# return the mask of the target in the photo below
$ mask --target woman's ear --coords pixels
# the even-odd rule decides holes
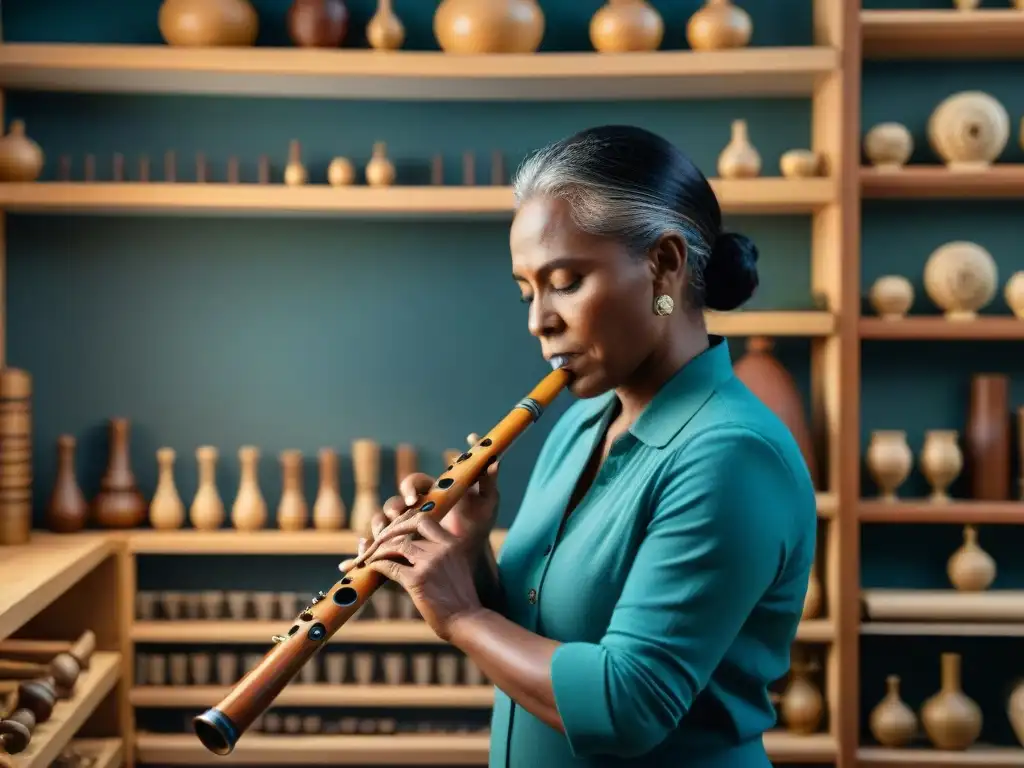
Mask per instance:
[[[685,241],[679,234],[674,232],[663,235],[653,246],[649,252],[649,262],[653,279],[660,291],[674,295],[680,295],[681,288],[687,281],[687,249]]]

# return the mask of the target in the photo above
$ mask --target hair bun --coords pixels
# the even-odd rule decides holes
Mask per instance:
[[[752,297],[759,283],[757,267],[758,249],[751,239],[742,234],[722,232],[717,238],[710,258],[705,268],[704,279],[705,286],[704,297],[706,306],[711,309],[721,311],[728,311],[739,307]]]

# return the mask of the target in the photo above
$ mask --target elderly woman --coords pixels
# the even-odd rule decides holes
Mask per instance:
[[[421,473],[409,476],[372,525],[373,538],[339,568],[370,567],[403,586],[434,633],[470,658],[496,687],[489,762],[492,768],[640,767],[649,768],[769,768],[761,735],[776,722],[767,687],[787,672],[816,544],[815,492],[797,444],[784,425],[734,376],[725,339],[707,334],[703,310],[731,311],[749,299],[758,284],[755,245],[743,235],[722,231],[720,204],[703,174],[671,143],[640,128],[615,126],[590,129],[542,149],[521,166],[514,184],[518,206],[510,234],[512,270],[529,310],[528,327],[546,357],[566,355],[576,401],[555,424],[540,453],[497,562],[488,543],[498,504],[496,464],[439,524],[417,513],[412,504],[435,480]]]

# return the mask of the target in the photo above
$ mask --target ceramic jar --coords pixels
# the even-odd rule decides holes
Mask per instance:
[[[545,30],[545,17],[536,0],[442,0],[434,15],[433,26],[435,37],[440,46],[446,53],[461,54],[509,53],[534,53],[539,48]]]
[[[873,126],[865,135],[863,142],[864,153],[869,162],[879,171],[893,171],[898,170],[906,164],[913,152],[914,144],[912,136],[907,128],[903,124],[896,122],[885,122]]]
[[[9,133],[0,139],[0,182],[29,182],[37,180],[42,170],[44,159],[43,153],[38,144],[26,135],[25,124],[23,120],[13,120],[10,125]]]
[[[751,178],[759,176],[761,169],[761,157],[749,140],[748,126],[745,120],[740,119],[732,121],[730,141],[722,151],[718,159],[718,172],[721,178],[726,179]]]
[[[950,320],[971,320],[977,316],[977,312],[993,299],[997,290],[998,271],[995,261],[989,252],[978,244],[966,241],[951,241],[939,247],[929,257],[924,268],[924,283],[926,292],[935,304],[945,311],[945,317]]]
[[[686,29],[687,40],[692,50],[705,51],[744,47],[749,43],[752,33],[752,23],[749,14],[728,0],[706,0],[705,4],[688,21]]]
[[[900,678],[896,675],[889,675],[886,679],[887,694],[872,711],[869,720],[869,726],[873,736],[885,747],[895,748],[907,746],[916,736],[918,721],[912,709],[902,700],[900,692]]]
[[[995,579],[997,571],[994,559],[979,545],[976,526],[965,524],[963,532],[963,543],[950,558],[947,563],[947,574],[951,584],[959,591],[981,591],[987,589]]]
[[[933,150],[946,164],[950,170],[977,170],[987,168],[999,157],[1007,145],[1010,137],[1010,120],[1007,110],[997,99],[982,91],[963,91],[952,95],[941,102],[931,114],[927,126],[928,138]]]
[[[922,472],[932,486],[931,502],[941,503],[951,501],[947,489],[959,475],[963,467],[963,455],[958,443],[959,433],[955,430],[936,429],[926,431],[920,459]]]
[[[973,744],[980,735],[982,724],[982,713],[977,704],[963,692],[961,681],[961,655],[954,653],[943,653],[941,657],[941,690],[926,701],[921,709],[921,720],[928,738],[938,749],[951,750],[965,750]]]
[[[869,300],[872,306],[883,320],[897,320],[903,318],[912,306],[915,294],[913,286],[907,278],[897,275],[887,275],[877,279],[872,286],[869,293]]]
[[[596,51],[607,53],[642,51],[653,51],[660,48],[664,34],[664,24],[661,14],[645,0],[610,0],[592,16],[589,28],[590,40]]]
[[[896,491],[906,480],[910,473],[913,463],[913,455],[907,442],[906,432],[901,430],[877,430],[872,432],[866,455],[866,461],[870,472],[879,489],[880,497],[887,501],[897,501]]]
[[[251,46],[255,43],[259,27],[259,19],[256,11],[248,0],[164,0],[158,12],[158,25],[165,42],[171,46],[194,47]]]

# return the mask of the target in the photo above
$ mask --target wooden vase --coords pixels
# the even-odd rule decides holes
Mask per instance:
[[[70,533],[79,531],[85,528],[88,520],[88,505],[77,480],[75,463],[76,439],[71,435],[60,435],[57,441],[57,468],[55,481],[45,513],[45,525],[49,530],[60,533]]]
[[[920,461],[921,470],[931,485],[932,491],[929,500],[934,503],[945,503],[951,500],[948,489],[960,474],[963,467],[963,456],[958,442],[959,434],[958,430],[926,430]]]
[[[974,525],[965,525],[963,532],[963,543],[949,559],[947,563],[947,575],[952,585],[957,589],[963,591],[981,591],[987,589],[994,581],[997,570],[995,560],[979,545],[977,530]]]
[[[545,17],[536,0],[442,0],[434,15],[433,28],[436,40],[444,52],[454,54],[533,53],[539,48],[545,29]]]
[[[813,664],[796,662],[792,667],[790,680],[781,697],[780,713],[788,731],[802,735],[808,735],[816,732],[821,722],[824,710],[824,704],[822,694],[810,679],[810,673],[816,668]]]
[[[305,47],[337,48],[342,43],[348,31],[349,23],[349,11],[343,0],[294,0],[287,13],[286,22],[290,38],[296,46]]]
[[[975,702],[963,692],[961,680],[961,655],[954,653],[943,653],[941,657],[941,690],[926,701],[921,709],[921,720],[928,738],[936,748],[948,750],[965,750],[975,742],[980,734],[983,721],[981,710]]]
[[[136,479],[130,465],[130,422],[124,418],[112,418],[109,422],[109,444],[107,468],[102,478],[100,491],[93,502],[93,514],[97,525],[103,528],[122,529],[138,527],[145,521],[148,505],[136,484]]]
[[[664,35],[664,24],[661,14],[646,0],[609,0],[591,18],[589,29],[590,40],[595,50],[604,53],[612,53],[646,51],[654,51],[660,48]]]
[[[744,47],[749,43],[752,33],[752,24],[750,16],[747,12],[733,4],[730,0],[706,0],[704,6],[691,16],[687,23],[686,32],[687,41],[693,50],[705,51]]]
[[[258,14],[248,0],[164,0],[158,12],[158,25],[165,42],[171,46],[188,47],[228,47],[251,46],[255,44],[259,28]]]
[[[872,432],[866,455],[866,461],[868,469],[879,490],[879,495],[882,500],[892,502],[897,500],[896,491],[908,478],[913,465],[913,454],[907,442],[906,432],[902,430],[876,430]]]
[[[392,0],[378,0],[377,10],[367,25],[366,32],[367,41],[371,47],[377,50],[396,50],[401,48],[405,39],[405,29],[400,19],[394,11]]]
[[[396,168],[387,155],[387,146],[385,142],[374,142],[372,155],[365,168],[365,176],[367,184],[372,187],[385,187],[390,186],[394,183],[396,176]]]
[[[12,120],[8,134],[0,138],[0,182],[31,182],[37,180],[42,170],[44,162],[44,155],[38,144],[26,135],[25,121],[21,120]]]
[[[746,120],[739,119],[732,122],[730,141],[719,155],[717,167],[720,177],[724,179],[730,179],[751,178],[759,176],[761,169],[761,156],[750,142],[748,128]]]
[[[965,433],[965,452],[973,500],[1004,501],[1009,499],[1011,494],[1011,445],[1009,376],[997,374],[979,374],[972,377],[970,393],[969,413]]]
[[[177,489],[174,477],[174,466],[176,459],[176,451],[170,447],[159,448],[156,454],[158,465],[158,483],[152,499],[150,503],[149,516],[150,523],[153,528],[159,530],[167,530],[180,528],[183,524],[185,519],[185,511],[184,504]]]
[[[794,379],[773,354],[774,343],[769,337],[754,336],[748,339],[745,353],[734,365],[734,373],[790,430],[799,446],[813,481],[817,487],[818,471],[812,436],[806,419],[803,401]]]
[[[346,520],[346,507],[340,495],[339,472],[339,458],[337,452],[330,448],[322,448],[319,453],[319,489],[312,508],[313,527],[318,530],[336,530],[344,527]]]
[[[258,470],[260,451],[256,446],[247,445],[239,448],[238,453],[240,468],[239,488],[231,512],[231,521],[235,529],[245,531],[255,531],[265,527],[268,515],[267,505],[259,485]]]
[[[353,463],[356,487],[352,509],[350,527],[361,536],[368,536],[370,532],[370,525],[373,517],[381,508],[379,489],[380,451],[379,443],[368,439],[358,439],[353,442],[352,449]]]
[[[195,528],[201,530],[216,530],[222,526],[225,516],[224,505],[216,482],[216,467],[219,457],[219,450],[213,446],[199,446],[195,452],[198,468],[198,486],[189,511],[190,521]]]
[[[905,747],[915,738],[919,724],[916,715],[902,699],[900,693],[900,678],[896,675],[889,675],[886,679],[887,694],[872,710],[869,720],[869,726],[873,735],[881,745],[892,748]]]
[[[307,528],[308,508],[303,489],[302,460],[302,453],[298,450],[286,450],[281,452],[280,456],[283,478],[282,493],[277,512],[277,521],[279,529],[287,531],[298,531]]]

